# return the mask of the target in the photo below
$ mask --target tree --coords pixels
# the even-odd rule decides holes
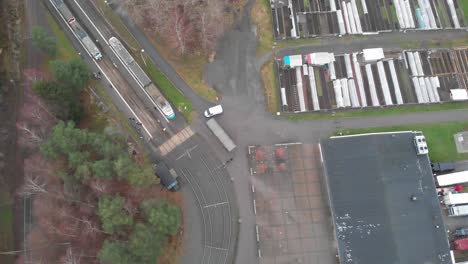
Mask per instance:
[[[72,59],[71,61],[67,62],[59,60],[55,60],[50,62],[50,69],[53,75],[57,81],[61,82],[66,85],[68,85],[77,93],[81,92],[89,80],[90,76],[89,70],[86,64],[80,59]]]
[[[129,183],[135,186],[141,187],[148,186],[152,185],[152,184],[156,183],[157,180],[153,170],[154,169],[149,166],[143,168],[136,167],[129,173],[128,178]]]
[[[98,254],[99,261],[103,264],[122,264],[133,263],[133,257],[131,253],[127,248],[125,243],[122,242],[106,240],[103,245]]]
[[[181,222],[181,212],[179,208],[169,203],[165,200],[147,200],[142,203],[142,208],[146,219],[158,233],[165,235],[175,235],[179,229]]]
[[[116,175],[120,180],[128,178],[130,173],[136,170],[137,169],[135,164],[130,158],[127,154],[122,154],[124,155],[120,155],[113,163],[114,169]]]
[[[131,226],[133,223],[133,218],[127,213],[123,210],[124,204],[124,198],[117,196],[105,196],[99,199],[98,206],[98,213],[100,217],[102,224],[103,230],[108,233],[112,234],[117,233],[123,228],[127,226]]]
[[[101,159],[103,160],[98,160],[93,163],[91,165],[94,176],[100,178],[107,179],[111,179],[113,175],[113,166],[112,162],[106,159]]]
[[[68,154],[68,166],[71,168],[75,169],[79,166],[83,164],[87,161],[88,161],[90,157],[90,153],[86,151],[81,152],[79,151],[75,152],[72,152]]]
[[[134,230],[130,237],[128,245],[130,251],[134,256],[134,263],[148,264],[155,263],[157,258],[161,255],[165,246],[167,243],[167,238],[162,234],[158,232],[153,228],[149,226],[142,223],[136,223]]]
[[[32,40],[33,44],[50,55],[55,56],[57,50],[56,43],[56,39],[48,34],[45,29],[41,27],[35,26],[32,30]]]

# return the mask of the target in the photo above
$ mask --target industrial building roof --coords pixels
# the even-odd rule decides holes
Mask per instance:
[[[374,263],[384,264],[409,263],[442,264],[451,263],[448,242],[429,160],[427,155],[417,155],[414,144],[414,132],[399,132],[337,137],[333,137],[322,142],[321,146],[327,178],[327,182],[339,254],[341,263],[357,263],[361,264]]]

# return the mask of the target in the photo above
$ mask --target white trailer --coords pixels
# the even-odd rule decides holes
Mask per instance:
[[[330,62],[329,64],[328,62],[328,66],[330,78],[331,80],[335,80],[336,78],[336,73],[335,69],[334,62]]]
[[[341,82],[340,80],[334,80],[333,83],[337,108],[343,108],[344,106],[343,97],[342,95]]]
[[[343,17],[343,13],[342,10],[338,10],[336,11],[338,22],[338,23],[340,34],[346,34],[346,30],[344,21]]]
[[[207,125],[215,136],[219,139],[228,152],[230,152],[236,148],[236,146],[232,140],[222,128],[216,121],[213,117],[206,122]]]
[[[346,28],[347,33],[350,34],[352,33],[351,26],[350,27],[349,17],[347,9],[347,5],[346,5],[345,1],[342,1],[342,5],[341,6],[343,11],[343,15]]]
[[[356,89],[354,80],[352,79],[348,79],[348,86],[350,94],[351,103],[352,107],[360,107],[359,101]]]
[[[389,88],[388,84],[388,80],[387,80],[383,62],[378,60],[377,65],[379,75],[380,85],[381,83],[381,88],[383,92],[385,103],[387,105],[393,105],[393,104]]]
[[[395,68],[394,62],[393,60],[389,60],[388,62],[392,79],[393,87],[394,87],[396,100],[399,105],[404,103],[403,100],[399,84],[398,79]]]
[[[283,106],[287,106],[288,105],[287,100],[285,88],[281,88],[280,91],[281,89],[281,98],[282,104]]]
[[[372,71],[370,63],[365,65],[367,77],[368,81],[372,104],[374,106],[380,106],[380,105],[377,94],[374,80]]]
[[[364,89],[364,85],[363,80],[361,69],[357,59],[357,53],[353,53],[353,62],[355,71],[355,75],[357,80],[358,87],[360,95],[360,101],[362,106],[365,107],[367,106],[367,101]]]
[[[448,206],[453,205],[468,204],[468,193],[449,193],[443,197],[444,204]]]
[[[432,7],[429,2],[429,0],[424,0],[425,7],[427,12],[430,24],[432,29],[436,29],[437,28],[437,24],[435,18]]]
[[[424,103],[424,101],[422,96],[421,87],[420,89],[419,81],[417,77],[413,77],[412,80],[415,91],[415,92],[417,99],[418,103]]]
[[[468,215],[468,205],[460,205],[458,206],[453,206],[448,208],[448,216],[464,216]]]
[[[408,60],[411,72],[413,76],[417,76],[419,75],[418,72],[416,65],[415,58],[413,53],[408,51],[407,53],[406,51],[408,58]]]
[[[353,78],[353,71],[352,67],[351,62],[350,54],[344,54],[345,64],[347,75],[348,78]]]
[[[402,28],[406,28],[405,19],[403,17],[403,12],[400,5],[400,1],[396,0],[393,0],[393,3],[395,7],[397,18],[401,29]]]
[[[424,74],[422,63],[421,57],[419,53],[420,52],[414,52],[414,56],[416,65],[416,67],[418,74],[416,75],[423,76]]]
[[[459,172],[456,172],[437,176],[436,178],[439,187],[443,187],[455,185],[464,183],[468,182],[468,171],[463,171]]]
[[[342,94],[343,96],[344,106],[347,107],[351,106],[350,96],[348,84],[347,79],[344,78],[340,80],[341,82]]]
[[[362,26],[360,19],[360,18],[356,3],[356,0],[351,0],[351,4],[354,15],[355,23],[356,23],[357,33],[363,33]]]
[[[423,100],[424,103],[428,103],[430,102],[428,93],[427,88],[425,84],[424,78],[423,77],[419,77],[418,79],[421,91],[421,93]]]
[[[347,10],[348,14],[349,21],[352,33],[355,34],[357,33],[357,29],[355,21],[354,14],[352,9],[351,4],[349,1],[346,5]]]
[[[309,81],[312,98],[313,109],[317,111],[320,110],[319,102],[316,85],[315,74],[314,70],[312,66],[309,66],[308,69],[309,73],[308,78],[309,76]]]
[[[434,93],[435,96],[437,101],[440,102],[440,97],[438,91],[439,86],[440,88],[440,83],[438,77],[436,76],[434,77],[430,77],[432,85],[432,86]]]
[[[418,4],[421,12],[421,16],[424,22],[425,26],[426,29],[430,29],[431,27],[427,10],[425,7],[424,0],[418,0]]]
[[[302,73],[301,71],[302,67],[296,67],[296,86],[299,102],[299,104],[300,112],[304,112],[308,109],[306,109],[304,94],[302,79]]]
[[[366,0],[361,0],[362,6],[363,8],[363,12],[364,14],[368,14],[367,3],[366,5]]]
[[[404,24],[406,25],[406,28],[410,28],[411,26],[410,18],[408,12],[407,8],[405,4],[404,0],[396,0],[400,2],[400,4],[402,12],[402,16],[404,20]]]
[[[428,94],[430,102],[433,103],[433,102],[437,102],[437,101],[434,94],[431,81],[430,82],[430,78],[426,77],[424,79],[425,85],[427,89]]]
[[[330,6],[331,11],[336,11],[336,5],[335,0],[329,0]]]
[[[293,7],[292,0],[289,0],[288,5],[289,8],[291,13],[290,17],[292,24],[291,35],[294,39],[295,38],[297,37],[296,22],[295,20]]]
[[[454,28],[460,28],[460,25],[456,11],[453,0],[447,0],[447,4],[448,4],[452,19],[454,26]]]
[[[414,19],[412,12],[412,11],[409,0],[403,0],[403,2],[406,8],[408,16],[409,23],[409,27],[414,28],[415,28],[415,24]]]

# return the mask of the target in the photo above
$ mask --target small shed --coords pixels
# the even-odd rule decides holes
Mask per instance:
[[[333,53],[323,52],[319,52],[317,53],[311,53],[307,55],[307,58],[308,64],[313,65],[321,66],[335,61],[335,57]]]
[[[300,66],[304,65],[303,64],[303,60],[302,55],[288,55],[290,56],[285,56],[283,60],[284,62],[284,66],[288,66],[292,68]]]
[[[367,62],[372,61],[376,61],[385,58],[384,52],[382,48],[373,48],[371,49],[365,49],[363,50],[364,56],[365,61]]]

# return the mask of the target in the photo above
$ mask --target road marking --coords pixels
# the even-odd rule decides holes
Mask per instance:
[[[181,155],[175,160],[178,160],[185,156],[186,154],[187,156],[187,157],[191,159],[191,157],[190,152],[199,146],[197,145],[195,145],[195,146],[187,150],[185,151],[187,152],[183,152],[185,153]]]
[[[223,250],[221,251],[227,251],[228,249],[216,247],[207,245],[204,246],[211,249]]]
[[[228,204],[228,202],[219,202],[221,203],[217,203],[204,206],[204,208],[215,207],[221,205]]]
[[[133,110],[120,93],[116,88],[114,84],[112,83],[110,79],[99,65],[89,53],[85,46],[77,36],[66,20],[51,0],[49,0],[49,1],[54,8],[67,26],[71,32],[82,46],[87,52],[91,57],[92,62],[96,65],[96,66],[103,74],[106,79],[110,84],[114,90],[129,109],[138,121],[143,124],[141,120],[140,119]],[[144,125],[142,125],[143,128],[151,139],[153,138],[151,134],[148,130]]]

